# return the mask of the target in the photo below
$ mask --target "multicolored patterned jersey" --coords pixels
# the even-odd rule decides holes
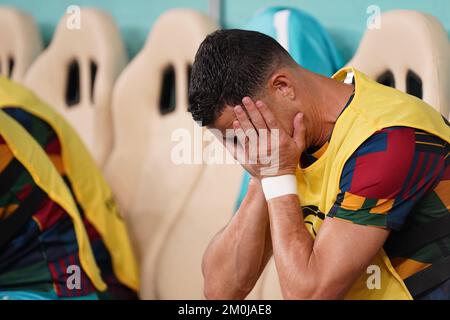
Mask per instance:
[[[68,276],[67,267],[71,265],[80,265],[78,253],[78,246],[72,221],[65,211],[45,195],[42,204],[38,207],[23,231],[18,234],[7,246],[0,251],[0,290],[54,291],[58,297],[76,297],[96,294],[101,298],[136,298],[136,294],[118,281],[112,269],[111,258],[98,232],[85,217],[83,209],[77,200],[65,171],[61,156],[61,147],[59,139],[53,129],[42,120],[19,108],[14,107],[2,109],[29,132],[45,151],[71,191],[83,220],[97,264],[101,270],[101,276],[108,286],[107,292],[103,293],[96,291],[86,274],[81,269],[81,289],[68,289],[66,284]],[[31,194],[32,190],[38,188],[27,171],[13,156],[5,142],[0,140],[0,180],[2,184],[0,192],[0,221],[13,214],[16,209],[27,202],[27,195]],[[4,180],[12,174],[16,179]]]
[[[17,235],[6,245],[0,249],[0,290],[19,290],[43,292],[55,291],[60,296],[68,297],[89,295],[95,293],[95,289],[87,275],[81,270],[81,290],[68,290],[66,285],[69,275],[67,268],[71,265],[80,265],[76,235],[70,218],[62,208],[48,197],[45,193],[41,192],[35,212],[32,217]],[[6,219],[22,206],[26,206],[28,202],[32,201],[31,196],[40,190],[28,172],[14,156],[2,137],[0,137],[0,221]]]
[[[347,220],[353,223],[389,229],[393,231],[386,244],[396,240],[392,237],[393,232],[398,234],[412,226],[421,225],[450,213],[450,147],[448,143],[423,131],[407,127],[390,127],[377,132],[362,144],[346,163],[340,179],[340,192],[333,207],[326,216]],[[405,279],[426,268],[435,262],[450,255],[450,237],[447,236],[403,256],[394,256],[385,245],[386,252],[399,275]],[[450,279],[415,298],[418,299],[450,299]],[[314,152],[309,152],[302,156],[302,166],[310,164],[320,157],[326,149],[327,145]]]

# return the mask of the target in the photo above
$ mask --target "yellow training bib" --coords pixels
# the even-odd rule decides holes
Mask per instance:
[[[342,171],[346,162],[361,144],[377,131],[391,126],[406,126],[426,131],[443,139],[450,142],[450,129],[440,114],[434,109],[421,100],[392,88],[384,86],[370,79],[365,75],[352,68],[343,68],[332,77],[337,80],[343,81],[350,72],[354,73],[355,85],[355,93],[353,99],[337,120],[328,147],[322,156],[309,167],[298,170],[297,176],[300,200],[304,213],[309,214],[305,219],[305,224],[313,236],[318,232],[326,213],[330,211],[339,193],[339,183]],[[345,299],[413,299],[404,283],[392,266],[384,250],[381,250],[371,264],[379,267],[381,272],[381,289],[369,289],[367,282],[369,275],[363,274],[356,282],[347,295]]]

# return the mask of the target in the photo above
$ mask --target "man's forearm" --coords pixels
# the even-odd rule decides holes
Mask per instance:
[[[304,224],[301,208],[297,195],[287,195],[269,200],[268,204],[272,238],[273,252],[284,298],[299,299],[315,298],[316,279],[311,264],[311,259],[313,255],[314,240],[309,233]]]
[[[238,211],[231,221],[213,240],[205,253],[203,261],[203,271],[205,279],[205,294],[207,298],[218,299],[242,299],[250,292],[271,255],[271,246],[269,222],[267,206],[259,182],[251,181],[247,195]]]

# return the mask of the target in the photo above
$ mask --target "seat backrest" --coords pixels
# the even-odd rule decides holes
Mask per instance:
[[[380,20],[381,24],[379,29],[374,28],[367,30],[354,57],[348,64],[358,69],[380,82],[421,98],[434,107],[447,117],[450,111],[450,46],[447,33],[437,19],[431,15],[419,12],[406,10],[396,10],[381,14]]]
[[[79,12],[79,24],[77,24],[75,13],[67,14],[61,19],[49,47],[40,55],[30,68],[26,76],[25,84],[37,93],[45,101],[56,108],[75,128],[90,151],[99,166],[103,165],[110,152],[113,143],[111,123],[110,104],[113,87],[116,79],[126,64],[127,56],[120,34],[112,18],[107,14],[97,9],[83,8]]]
[[[26,72],[34,60],[42,50],[43,46],[40,32],[32,17],[21,11],[12,7],[0,6],[0,75],[6,76],[17,82],[22,82]]]
[[[128,223],[140,257],[142,274],[141,298],[155,298],[155,272],[157,256],[174,221],[187,202],[204,168],[203,164],[178,164],[172,160],[173,149],[179,142],[174,135],[181,130],[187,137],[194,138],[194,135],[202,135],[203,129],[197,126],[188,112],[188,88],[190,69],[199,46],[205,36],[218,28],[208,17],[192,10],[182,9],[175,9],[162,14],[155,23],[144,47],[124,71],[118,80],[114,90],[113,103],[113,115],[115,142],[113,151],[106,167],[106,177],[110,184]],[[197,147],[190,143],[189,149]]]

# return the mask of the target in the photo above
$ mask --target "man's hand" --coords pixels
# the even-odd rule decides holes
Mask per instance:
[[[251,98],[245,97],[242,101],[245,109],[240,105],[233,108],[237,118],[233,123],[233,128],[239,142],[238,150],[232,150],[232,153],[238,162],[253,176],[259,179],[270,176],[275,176],[289,174],[295,174],[301,154],[305,148],[305,127],[303,123],[303,114],[298,112],[293,121],[293,135],[289,136],[279,123],[278,121],[266,104],[261,101],[254,102]]]

